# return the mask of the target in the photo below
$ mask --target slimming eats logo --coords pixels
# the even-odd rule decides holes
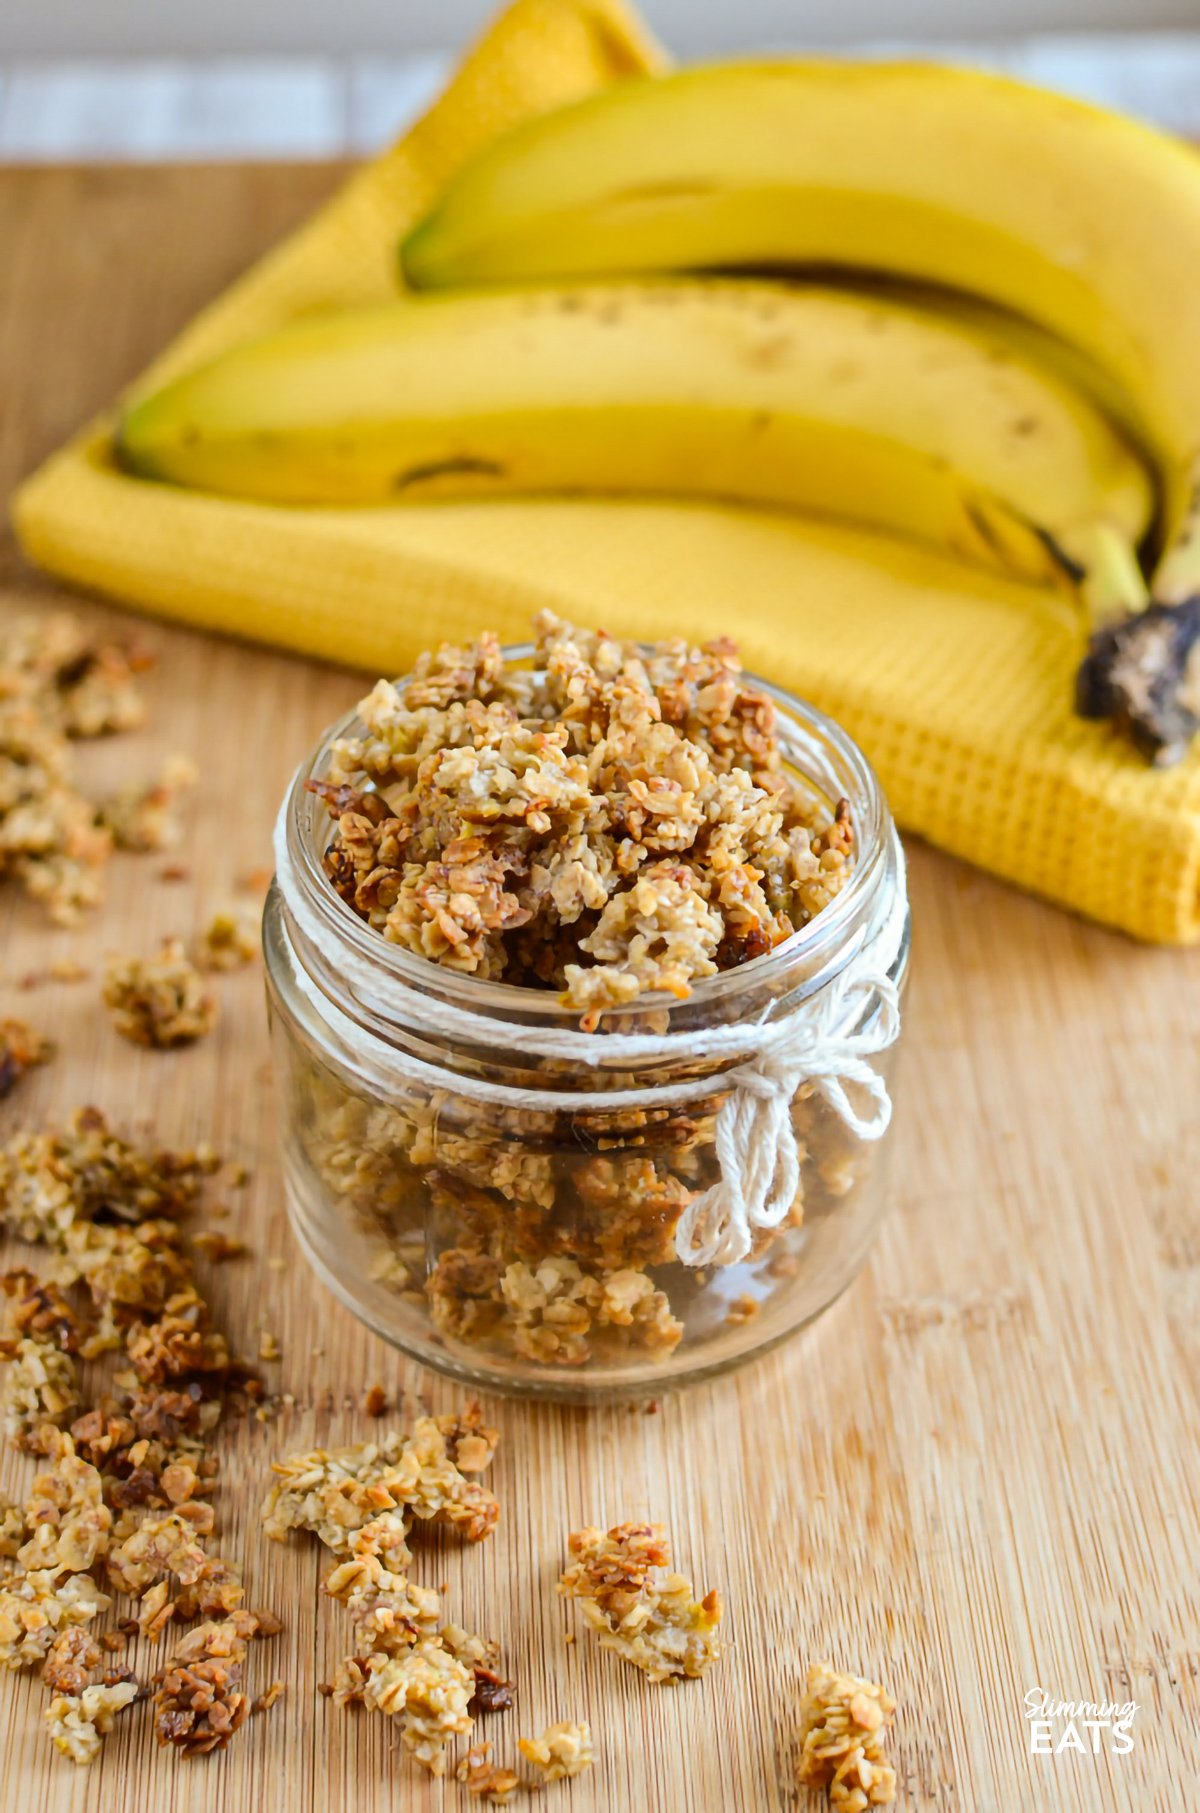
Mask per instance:
[[[1136,1702],[1067,1702],[1056,1699],[1038,1685],[1024,1695],[1024,1715],[1029,1725],[1029,1749],[1031,1754],[1058,1756],[1072,1751],[1097,1755],[1104,1749],[1117,1756],[1128,1754],[1134,1748],[1133,1719],[1139,1708]]]

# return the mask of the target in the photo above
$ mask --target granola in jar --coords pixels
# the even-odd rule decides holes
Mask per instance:
[[[866,763],[835,725],[742,671],[732,643],[635,645],[542,614],[529,649],[507,654],[493,635],[421,656],[407,681],[381,680],[301,771],[279,824],[279,880],[267,903],[265,938],[293,1220],[311,1257],[376,1327],[422,1358],[464,1376],[573,1396],[697,1373],[767,1345],[823,1307],[860,1264],[881,1206],[882,1173],[863,1101],[884,1102],[907,949],[903,865],[883,800]],[[769,1168],[742,1245],[712,1239],[707,1207],[729,1163],[725,1036],[747,1056],[825,999],[853,1084],[828,1067],[751,1078],[756,1095],[782,1101],[775,1132],[789,1156]],[[857,994],[838,992],[888,933],[888,954]]]

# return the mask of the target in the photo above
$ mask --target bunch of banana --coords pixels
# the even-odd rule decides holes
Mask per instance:
[[[137,471],[248,496],[323,503],[541,490],[670,491],[785,505],[881,524],[1042,583],[1075,578],[1092,607],[1094,634],[1080,673],[1079,708],[1121,720],[1155,760],[1173,759],[1200,724],[1200,160],[1186,148],[1123,119],[1005,80],[944,67],[785,61],[714,66],[633,81],[517,128],[467,163],[401,247],[402,273],[413,291],[459,291],[285,332],[132,407],[121,426],[120,456]]]
[[[1177,755],[1200,723],[1200,288],[1200,163],[1189,149],[1122,118],[1005,79],[938,67],[783,61],[707,67],[631,84],[516,129],[467,166],[401,248],[405,275],[418,288],[691,267],[872,270],[975,295],[1039,325],[1086,355],[1118,389],[1156,464],[1165,505],[1149,610],[1097,633],[1081,673],[1080,708],[1121,718],[1158,760]]]
[[[1142,583],[1134,551],[1153,521],[1154,493],[1144,466],[1105,415],[1072,386],[977,322],[960,322],[899,302],[814,287],[722,280],[661,280],[420,299],[304,321],[189,374],[127,411],[118,430],[121,459],[136,473],[281,504],[346,504],[556,492],[679,494],[743,500],[872,522],[1038,584],[1067,584],[1081,576],[1095,615],[1137,605]]]

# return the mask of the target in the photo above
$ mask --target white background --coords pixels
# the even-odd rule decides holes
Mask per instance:
[[[486,0],[0,0],[0,57],[133,56],[310,53],[355,54],[458,46],[496,9]],[[748,45],[827,43],[856,38],[937,36],[958,39],[1066,29],[1149,30],[1165,27],[1200,27],[1200,0],[645,0],[642,9],[660,35],[677,51],[706,52]]]

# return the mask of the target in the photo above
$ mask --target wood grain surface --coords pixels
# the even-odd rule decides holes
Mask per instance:
[[[911,850],[916,940],[889,1216],[858,1284],[804,1337],[722,1381],[645,1406],[583,1411],[489,1401],[504,1438],[494,1472],[504,1520],[487,1545],[422,1544],[417,1570],[466,1624],[501,1637],[519,1682],[517,1710],[487,1726],[506,1762],[517,1738],[556,1718],[590,1718],[599,1750],[594,1775],[545,1798],[577,1813],[717,1813],[809,1805],[792,1787],[797,1706],[806,1663],[822,1654],[890,1683],[900,1703],[895,1746],[903,1806],[998,1813],[1146,1813],[1200,1806],[1200,956],[1144,949],[1030,901],[920,847]],[[205,773],[181,854],[195,880],[165,883],[154,858],[115,858],[106,907],[79,933],[53,931],[9,887],[0,891],[1,1012],[23,1013],[60,1041],[60,1056],[0,1109],[0,1137],[91,1102],[174,1143],[208,1138],[254,1173],[232,1206],[254,1254],[213,1274],[214,1300],[245,1352],[266,1325],[281,1341],[269,1382],[297,1400],[273,1425],[232,1425],[221,1437],[220,1550],[244,1559],[250,1601],[279,1609],[287,1630],[251,1653],[252,1692],[281,1675],[287,1697],[221,1755],[188,1763],[154,1750],[145,1708],[123,1716],[98,1765],[80,1772],[54,1754],[40,1725],[45,1689],[25,1674],[0,1681],[0,1808],[12,1811],[341,1813],[470,1805],[457,1784],[431,1785],[392,1744],[384,1719],[334,1710],[316,1691],[343,1649],[345,1613],[317,1597],[325,1558],[308,1538],[280,1548],[261,1539],[256,1516],[271,1456],[368,1435],[357,1396],[377,1379],[398,1397],[448,1408],[460,1394],[367,1335],[310,1277],[291,1245],[281,1196],[259,974],[221,980],[222,1020],[213,1038],[179,1055],[137,1051],[109,1030],[94,982],[21,991],[15,979],[68,953],[86,963],[197,928],[243,872],[268,862],[268,832],[286,774],[323,725],[357,697],[359,678],[270,653],[138,623],[158,657],[148,729],[86,753],[95,786],[144,772],[161,752],[191,750]],[[189,313],[335,185],[336,169],[258,167],[0,174],[0,473],[6,488],[122,383]],[[667,1521],[683,1568],[727,1597],[727,1655],[706,1680],[668,1691],[598,1653],[551,1591],[570,1527],[630,1516]],[[1137,1700],[1132,1754],[1031,1756],[1022,1698],[1035,1685],[1064,1700]],[[22,569],[9,539],[0,553],[0,611],[61,605],[64,594]],[[2,1484],[20,1489],[32,1465],[8,1453]]]

